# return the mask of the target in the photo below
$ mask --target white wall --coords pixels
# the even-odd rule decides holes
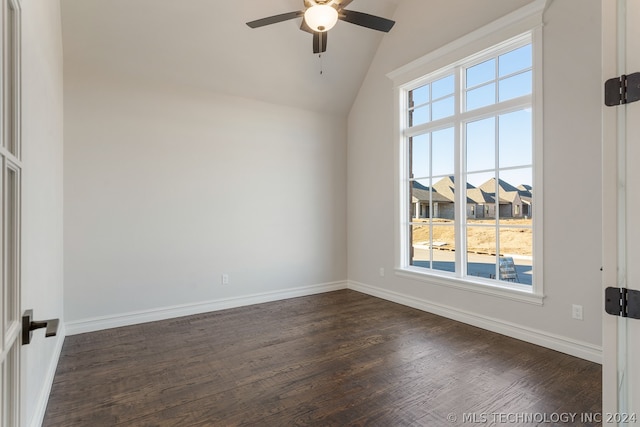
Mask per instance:
[[[393,292],[404,298],[419,300],[452,317],[526,337],[548,344],[560,343],[559,350],[574,347],[577,354],[588,353],[585,357],[597,360],[601,341],[601,222],[600,111],[601,93],[600,70],[600,3],[595,0],[565,0],[550,2],[544,18],[544,207],[544,291],[546,296],[543,307],[415,281],[390,274],[380,278],[378,271],[380,266],[391,272],[394,266],[394,211],[396,204],[394,188],[396,166],[394,162],[394,99],[392,82],[386,74],[524,5],[528,1],[496,0],[443,0],[439,1],[405,0],[398,7],[395,18],[399,24],[383,41],[349,117],[348,184],[349,280],[389,295]],[[584,321],[571,320],[571,304],[584,305]]]
[[[70,61],[65,63],[65,318],[79,330],[96,329],[100,319],[180,307],[324,284],[346,286],[346,119],[186,88],[158,85],[88,69]],[[230,285],[221,285],[221,274],[229,274]]]
[[[24,168],[23,173],[23,270],[22,309],[33,309],[36,319],[63,318],[63,154],[63,81],[62,48],[59,1],[55,0],[22,0],[22,70],[22,131]],[[58,337],[45,339],[42,331],[34,332],[32,344],[22,347],[22,415],[23,425],[40,425],[64,335],[61,329]]]

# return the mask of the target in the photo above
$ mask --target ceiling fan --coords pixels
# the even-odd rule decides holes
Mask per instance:
[[[314,54],[319,54],[326,51],[327,43],[327,32],[340,20],[379,31],[385,32],[389,32],[395,23],[394,21],[365,13],[344,9],[354,0],[303,0],[305,10],[291,12],[277,15],[248,22],[247,25],[252,28],[257,28],[301,17],[303,18],[300,29],[313,34],[313,50]]]

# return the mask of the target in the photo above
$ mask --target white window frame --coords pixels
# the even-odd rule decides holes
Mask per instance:
[[[543,256],[542,252],[543,208],[543,177],[542,69],[542,16],[545,4],[545,0],[537,0],[506,16],[388,74],[394,85],[396,105],[395,135],[396,175],[396,237],[395,242],[396,262],[395,271],[398,276],[443,286],[539,305],[543,305]],[[532,108],[533,152],[533,184],[535,193],[532,216],[534,220],[533,241],[534,276],[532,286],[465,276],[461,271],[455,274],[410,266],[408,227],[410,206],[408,178],[409,174],[408,144],[409,136],[419,134],[421,126],[435,131],[437,123],[415,126],[408,132],[407,108],[409,91],[448,74],[455,73],[457,68],[481,62],[489,55],[498,55],[518,44],[522,45],[532,43],[533,61],[533,82],[532,94],[502,103],[511,108],[524,101],[530,102]],[[462,203],[465,191],[456,191],[456,231],[464,226],[458,223],[466,218],[466,203]],[[462,130],[459,126],[454,129],[456,142],[456,176],[462,176],[461,136]],[[466,113],[457,105],[460,101],[456,99],[456,114],[461,116],[480,116],[482,108]],[[463,266],[465,253],[456,250],[456,266]],[[456,75],[457,94],[465,91]],[[461,248],[461,233],[456,232],[456,248]],[[450,125],[454,120],[442,118],[443,124]],[[458,117],[455,122],[465,123],[464,117]],[[491,117],[496,114],[495,108],[489,108]]]

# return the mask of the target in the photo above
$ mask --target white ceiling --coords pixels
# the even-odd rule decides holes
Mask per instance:
[[[312,35],[299,30],[300,18],[257,29],[246,27],[245,22],[273,15],[304,9],[302,0],[61,0],[65,67],[81,70],[99,69],[107,73],[122,74],[147,80],[183,85],[191,85],[203,90],[219,92],[312,110],[345,114],[349,111],[384,33],[379,32],[340,21],[329,33],[327,52],[320,58],[312,53]],[[347,8],[392,19],[399,0],[355,0]]]

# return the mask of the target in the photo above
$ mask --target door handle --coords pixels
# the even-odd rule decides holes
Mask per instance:
[[[30,344],[33,331],[37,329],[46,328],[45,337],[49,337],[56,336],[59,324],[59,319],[52,319],[41,321],[33,321],[33,310],[30,309],[25,311],[22,317],[22,345],[26,345]]]

